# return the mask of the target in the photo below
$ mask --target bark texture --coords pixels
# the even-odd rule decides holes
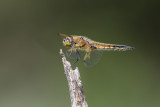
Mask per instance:
[[[62,60],[66,76],[68,83],[69,90],[70,94],[71,103],[72,107],[88,107],[87,101],[86,101],[83,89],[82,82],[80,78],[80,74],[77,66],[75,70],[72,70],[71,64],[68,60],[67,62],[65,55],[62,51],[62,49],[60,49],[60,55],[62,56]]]

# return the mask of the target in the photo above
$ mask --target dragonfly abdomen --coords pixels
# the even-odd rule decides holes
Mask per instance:
[[[112,46],[114,50],[124,50],[125,51],[126,50],[130,50],[135,48],[129,46],[123,45],[114,45]]]
[[[109,44],[104,43],[94,42],[95,43],[91,43],[98,49],[96,50],[127,50],[134,49],[134,48],[129,46],[123,45]]]

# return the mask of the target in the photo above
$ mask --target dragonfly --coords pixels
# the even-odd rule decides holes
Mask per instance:
[[[71,57],[73,53],[74,53],[76,57],[75,57],[76,59],[74,63],[73,62],[72,66],[79,61],[81,57],[80,52],[83,52],[84,53],[83,60],[84,64],[88,67],[89,67],[93,66],[98,63],[102,55],[102,52],[106,50],[117,50],[121,51],[121,50],[123,51],[130,50],[134,49],[134,47],[123,45],[112,44],[97,42],[90,39],[84,36],[73,35],[69,35],[61,33],[58,33],[59,36],[64,37],[63,42],[62,42],[65,47],[70,49],[67,50],[67,56]]]

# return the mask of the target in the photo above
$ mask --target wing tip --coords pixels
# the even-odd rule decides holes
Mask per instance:
[[[127,46],[126,45],[124,50],[131,50],[135,49],[135,47]]]

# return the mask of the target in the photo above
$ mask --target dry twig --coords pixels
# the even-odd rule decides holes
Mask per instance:
[[[88,105],[86,101],[83,89],[82,83],[80,78],[80,74],[77,66],[75,70],[72,70],[72,68],[70,62],[66,60],[65,54],[62,51],[62,49],[60,49],[60,55],[62,56],[62,60],[64,67],[65,72],[68,83],[69,88],[70,96],[72,107],[88,107]]]

